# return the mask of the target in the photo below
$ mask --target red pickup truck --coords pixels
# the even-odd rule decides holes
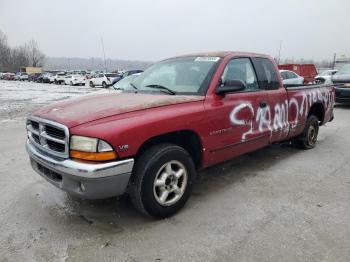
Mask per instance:
[[[27,123],[28,142],[26,146],[33,169],[51,183],[69,193],[83,198],[96,199],[110,197],[128,193],[132,202],[137,209],[148,215],[159,218],[170,216],[183,207],[190,195],[195,179],[196,171],[277,142],[294,139],[302,148],[309,149],[315,146],[320,125],[327,123],[333,119],[333,109],[335,97],[334,86],[321,85],[290,87],[284,87],[274,60],[269,56],[250,53],[226,52],[214,52],[188,55],[168,59],[155,64],[133,80],[121,91],[114,91],[104,94],[90,95],[45,106],[28,116]]]

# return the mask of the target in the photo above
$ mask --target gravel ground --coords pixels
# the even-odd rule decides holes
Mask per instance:
[[[29,110],[47,102],[90,92],[89,88],[74,88],[74,93],[61,86],[0,82],[0,105],[10,105],[8,112],[1,109],[0,142],[0,183],[1,187],[0,212],[0,261],[282,261],[350,261],[350,153],[350,137],[346,135],[350,131],[349,107],[337,106],[334,121],[321,129],[317,148],[307,151],[299,150],[287,144],[274,145],[211,168],[200,174],[191,199],[183,210],[172,218],[156,221],[142,216],[132,208],[126,197],[95,201],[87,201],[73,198],[48,183],[31,170],[24,147],[26,136],[24,128],[24,117]],[[17,88],[25,95],[17,96],[14,92]]]

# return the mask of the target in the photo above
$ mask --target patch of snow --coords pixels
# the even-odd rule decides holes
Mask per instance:
[[[48,104],[55,101],[63,100],[92,93],[111,92],[108,90],[97,88],[90,88],[88,85],[84,86],[73,86],[38,83],[29,82],[11,81],[0,80],[0,119],[10,119],[25,115],[30,111],[41,105]]]

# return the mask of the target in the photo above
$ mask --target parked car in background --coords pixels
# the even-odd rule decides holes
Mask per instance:
[[[30,74],[28,77],[28,81],[33,82],[37,82],[38,79],[41,74],[42,73],[33,73],[35,74]]]
[[[43,73],[38,77],[37,82],[46,83],[51,83],[51,77],[53,77],[53,74],[49,72],[45,72]]]
[[[3,78],[4,73],[2,72],[0,72],[0,79],[4,79]]]
[[[28,80],[29,77],[27,73],[21,73],[19,77],[20,82],[21,81],[25,81]]]
[[[112,85],[112,88],[116,90],[134,90],[136,89],[133,83],[131,82],[141,75],[141,73],[136,73],[125,77],[119,81]]]
[[[65,82],[65,78],[67,74],[66,72],[58,72],[60,73],[52,74],[53,75],[49,76],[49,79],[50,83],[60,84],[64,84]]]
[[[332,82],[332,76],[338,72],[338,70],[325,70],[321,72],[323,73],[318,74],[315,78],[316,83],[321,84],[331,84]]]
[[[341,103],[346,103],[350,104],[350,64],[346,64],[335,74],[332,77],[332,82],[336,85],[335,92],[336,98],[336,102]]]
[[[6,73],[3,75],[3,79],[6,80],[15,80],[15,74],[13,73]]]
[[[101,86],[104,88],[106,88],[112,84],[114,79],[119,77],[119,74],[115,73],[100,73],[90,79],[89,82],[90,87]]]
[[[287,86],[290,85],[303,85],[304,81],[304,78],[295,73],[295,72],[287,70],[279,70],[280,73],[283,80],[283,85]]]
[[[300,76],[304,78],[304,83],[306,84],[313,83],[317,74],[317,70],[315,65],[313,64],[284,64],[282,65],[278,65],[278,68],[281,70],[287,70],[292,71]]]
[[[112,81],[112,85],[113,85],[122,79],[126,77],[134,74],[141,73],[144,71],[142,70],[130,70],[123,73],[123,74],[118,77],[114,78],[113,83]]]
[[[19,81],[20,79],[20,77],[21,73],[19,72],[17,72],[14,77],[15,82],[16,81]]]
[[[81,85],[85,85],[86,78],[84,78],[86,77],[80,74],[70,74],[72,75],[67,75],[64,80],[66,85],[72,85],[70,86]]]

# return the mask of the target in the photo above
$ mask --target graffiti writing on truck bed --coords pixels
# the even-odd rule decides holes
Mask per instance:
[[[289,99],[289,103],[287,99],[282,103],[277,103],[273,105],[267,105],[264,107],[260,107],[254,108],[250,102],[246,101],[242,101],[241,103],[234,107],[230,114],[230,121],[232,125],[249,126],[248,130],[242,134],[242,141],[246,140],[250,134],[258,133],[262,133],[266,131],[270,131],[270,136],[274,132],[279,132],[280,136],[287,136],[290,129],[296,128],[301,120],[306,118],[312,105],[316,103],[322,103],[325,109],[330,111],[335,100],[333,92],[330,92],[326,89],[311,89],[295,93]],[[249,119],[245,118],[244,119],[240,118],[239,113],[243,110],[248,110],[250,117]]]

